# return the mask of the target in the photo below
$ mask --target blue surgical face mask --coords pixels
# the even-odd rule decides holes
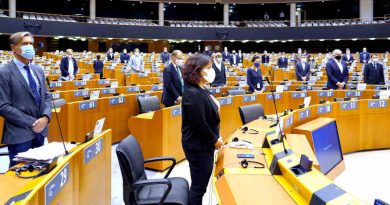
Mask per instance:
[[[260,65],[260,63],[259,62],[255,62],[254,65],[257,69]]]
[[[22,46],[21,47],[21,51],[22,51],[20,55],[29,60],[32,60],[35,55],[35,50],[33,46],[31,45],[24,45]]]

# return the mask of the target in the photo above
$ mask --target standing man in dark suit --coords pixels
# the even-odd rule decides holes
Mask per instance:
[[[242,50],[238,50],[239,63],[243,63],[244,56],[243,55],[241,51]]]
[[[285,53],[284,51],[281,55],[281,56],[278,60],[278,67],[281,68],[287,68],[288,66],[288,59],[285,55]]]
[[[364,74],[364,83],[371,84],[385,84],[384,74],[384,70],[383,66],[379,61],[378,55],[374,54],[372,56],[372,62],[369,63],[365,65]]]
[[[229,60],[230,54],[228,51],[228,48],[226,47],[224,47],[224,51],[222,53],[222,60],[225,61]]]
[[[162,102],[165,106],[166,107],[170,107],[181,103],[182,99],[182,95],[183,91],[184,83],[182,76],[182,68],[184,64],[184,58],[183,54],[180,50],[176,50],[172,52],[171,58],[172,60],[170,64],[166,66],[163,72],[163,83],[164,83],[163,87]]]
[[[44,139],[48,133],[48,124],[50,120],[52,111],[51,97],[46,86],[44,73],[42,69],[36,65],[31,63],[35,54],[33,36],[28,32],[19,32],[11,35],[10,39],[11,48],[13,52],[14,59],[7,64],[0,68],[0,114],[5,120],[2,143],[8,145],[9,156],[10,160],[10,168],[17,163],[12,160],[18,153],[26,151],[31,148],[41,147],[44,143]]]
[[[260,67],[261,63],[261,61],[259,57],[258,56],[254,56],[252,59],[253,64],[253,68],[248,68],[247,71],[247,83],[249,87],[249,91],[257,93],[260,93],[264,91],[263,80],[263,79]]]
[[[269,55],[268,55],[266,50],[265,50],[263,55],[261,56],[262,64],[268,64],[269,62]]]
[[[226,70],[225,66],[223,62],[223,58],[221,53],[216,53],[215,57],[213,61],[212,67],[215,71],[216,75],[214,80],[210,85],[215,87],[224,86],[226,85]]]
[[[165,46],[163,52],[160,53],[160,58],[163,64],[166,65],[169,63],[170,59],[170,55],[167,50],[167,46],[166,48]]]
[[[209,46],[205,46],[205,50],[204,50],[203,54],[207,55],[211,57],[213,53],[213,52],[209,50]]]
[[[93,65],[94,71],[95,74],[99,74],[100,75],[100,79],[102,79],[103,75],[103,68],[104,66],[103,61],[100,60],[101,56],[99,54],[96,56],[96,60],[95,60]]]
[[[239,56],[237,54],[235,50],[233,50],[231,55],[230,56],[229,61],[231,66],[232,65],[238,65],[240,62]]]
[[[347,66],[345,62],[341,60],[342,56],[342,54],[341,50],[337,49],[333,51],[333,58],[329,60],[327,64],[326,65],[326,70],[328,79],[327,86],[328,89],[345,89],[348,81],[349,73]]]
[[[308,62],[307,64],[307,60],[306,56],[302,56],[300,60],[296,65],[295,71],[297,79],[297,81],[308,81],[310,77],[310,66]]]
[[[61,73],[61,79],[64,80],[74,80],[76,75],[78,71],[78,67],[76,59],[73,56],[73,50],[71,49],[67,49],[66,51],[67,55],[61,59],[60,67]]]
[[[123,49],[123,53],[120,54],[120,62],[126,64],[127,64],[130,59],[130,57],[128,53],[127,54],[127,49]]]
[[[106,53],[106,57],[107,61],[114,61],[115,55],[114,57],[113,49],[111,48],[108,49],[110,50]]]
[[[348,47],[346,50],[346,54],[343,55],[342,60],[346,62],[347,66],[351,66],[351,64],[352,64],[354,60],[353,55],[351,55],[350,50]]]
[[[363,48],[363,52],[361,52],[359,56],[360,62],[361,63],[368,63],[370,59],[370,54],[371,53],[367,52],[367,48]]]

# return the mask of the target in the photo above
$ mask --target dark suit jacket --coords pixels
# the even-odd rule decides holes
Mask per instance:
[[[61,59],[60,68],[61,72],[61,76],[65,77],[69,76],[69,71],[68,73],[69,66],[69,62],[68,57],[64,57]],[[78,66],[76,61],[75,58],[72,57],[73,61],[74,71],[73,70],[73,75],[76,76],[78,70]]]
[[[368,52],[361,52],[359,56],[360,62],[361,63],[363,63],[363,60],[367,61],[366,62],[367,64],[370,59],[370,53]]]
[[[211,151],[215,150],[214,145],[217,141],[220,135],[219,131],[220,123],[220,118],[218,108],[217,106],[211,98],[209,92],[200,87],[196,85],[185,85],[182,104],[182,145],[185,152],[198,152]]]
[[[347,84],[349,75],[349,72],[346,63],[343,61],[341,61],[343,68],[343,72],[342,74],[337,64],[333,58],[331,59],[330,59],[326,65],[327,77],[328,77],[327,88],[332,89],[338,89],[337,82],[343,82],[346,84]],[[345,85],[344,88],[346,87]]]
[[[342,58],[342,60],[346,62],[348,64],[346,65],[351,65],[351,64],[354,60],[352,53],[351,55],[350,53],[350,58],[348,59],[346,54],[344,54]]]
[[[247,82],[250,91],[255,91],[255,90],[259,91],[263,89],[263,80],[261,70],[262,69],[258,69],[257,73],[256,70],[252,68],[248,68],[247,71]],[[260,84],[260,88],[257,88],[257,84],[259,83]]]
[[[262,55],[261,58],[263,65],[265,63],[269,63],[269,56],[267,55],[268,56]]]
[[[241,60],[238,54],[233,54],[231,55],[230,55],[229,59],[230,65],[235,65],[239,64],[241,61]],[[234,57],[233,56],[237,57],[236,58],[236,63],[234,64]]]
[[[94,72],[97,73],[102,73],[103,71],[103,65],[104,67],[103,61],[99,60],[95,60],[97,61],[94,61],[93,68],[94,66]]]
[[[120,56],[120,61],[121,63],[125,63],[125,60],[127,63],[130,59],[130,57],[128,53],[124,54],[126,53],[121,53]]]
[[[170,58],[170,54],[167,52],[161,52],[160,57],[160,58],[163,64],[164,63],[169,62]]]
[[[229,60],[230,54],[231,53],[227,52],[223,51],[222,53],[222,57],[223,61],[228,60]]]
[[[288,66],[288,58],[284,57],[285,58],[280,57],[278,60],[278,67],[281,68],[287,68]]]
[[[107,52],[106,55],[108,61],[113,61],[114,59],[114,53],[111,53]]]
[[[14,62],[13,61],[1,67],[0,68],[0,115],[5,119],[2,144],[17,144],[27,142],[32,140],[36,137],[32,129],[32,124],[39,118],[46,115],[50,120],[52,111],[51,96],[46,87],[44,73],[42,69],[35,65],[31,65],[31,68],[37,77],[40,85],[40,90],[41,102],[38,107],[30,87]],[[40,133],[44,136],[47,136],[48,132],[48,126]]]
[[[222,62],[221,66],[221,70],[219,70],[216,66],[214,62],[213,61],[212,67],[215,71],[216,75],[214,80],[211,84],[211,86],[222,86],[226,84],[226,69],[224,64]]]
[[[376,68],[375,68],[373,63],[372,62],[368,64],[367,63],[364,69],[364,82],[368,84],[383,84],[385,83],[384,74],[384,69],[382,64],[378,63],[376,63]]]
[[[167,107],[172,106],[176,103],[175,102],[178,97],[182,96],[182,86],[179,75],[176,70],[173,64],[171,62],[170,64],[166,66],[163,72],[163,86],[162,103]]]
[[[213,52],[209,50],[210,51],[203,51],[203,54],[210,56],[214,53]]]
[[[307,61],[305,64],[305,70],[303,70],[303,67],[301,62],[298,62],[296,65],[295,71],[297,79],[297,81],[303,81],[302,78],[302,77],[306,77],[306,80],[309,80],[310,72],[310,65]]]

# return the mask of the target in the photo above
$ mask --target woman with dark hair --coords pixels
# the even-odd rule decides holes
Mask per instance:
[[[257,93],[260,93],[264,91],[263,80],[263,79],[260,67],[261,61],[260,57],[256,56],[255,55],[252,59],[253,64],[253,68],[248,68],[247,71],[247,83],[249,87],[249,91]]]
[[[201,205],[203,196],[206,191],[209,180],[212,173],[214,162],[214,150],[222,147],[223,143],[219,133],[220,118],[219,115],[219,102],[206,90],[205,85],[213,82],[215,77],[215,72],[211,65],[211,58],[203,54],[195,54],[190,56],[184,66],[183,75],[185,83],[184,91],[182,99],[182,144],[185,155],[189,163],[191,180],[189,205]]]

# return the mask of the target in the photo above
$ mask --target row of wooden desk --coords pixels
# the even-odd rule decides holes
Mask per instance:
[[[22,205],[26,204],[33,205],[66,204],[80,205],[93,204],[99,204],[104,205],[111,204],[111,131],[107,130],[96,136],[91,141],[77,146],[71,150],[69,155],[59,158],[56,167],[47,174],[34,179],[22,179],[17,177],[14,171],[9,171],[5,174],[0,176],[0,204],[9,204]],[[36,174],[35,171],[27,174]]]

